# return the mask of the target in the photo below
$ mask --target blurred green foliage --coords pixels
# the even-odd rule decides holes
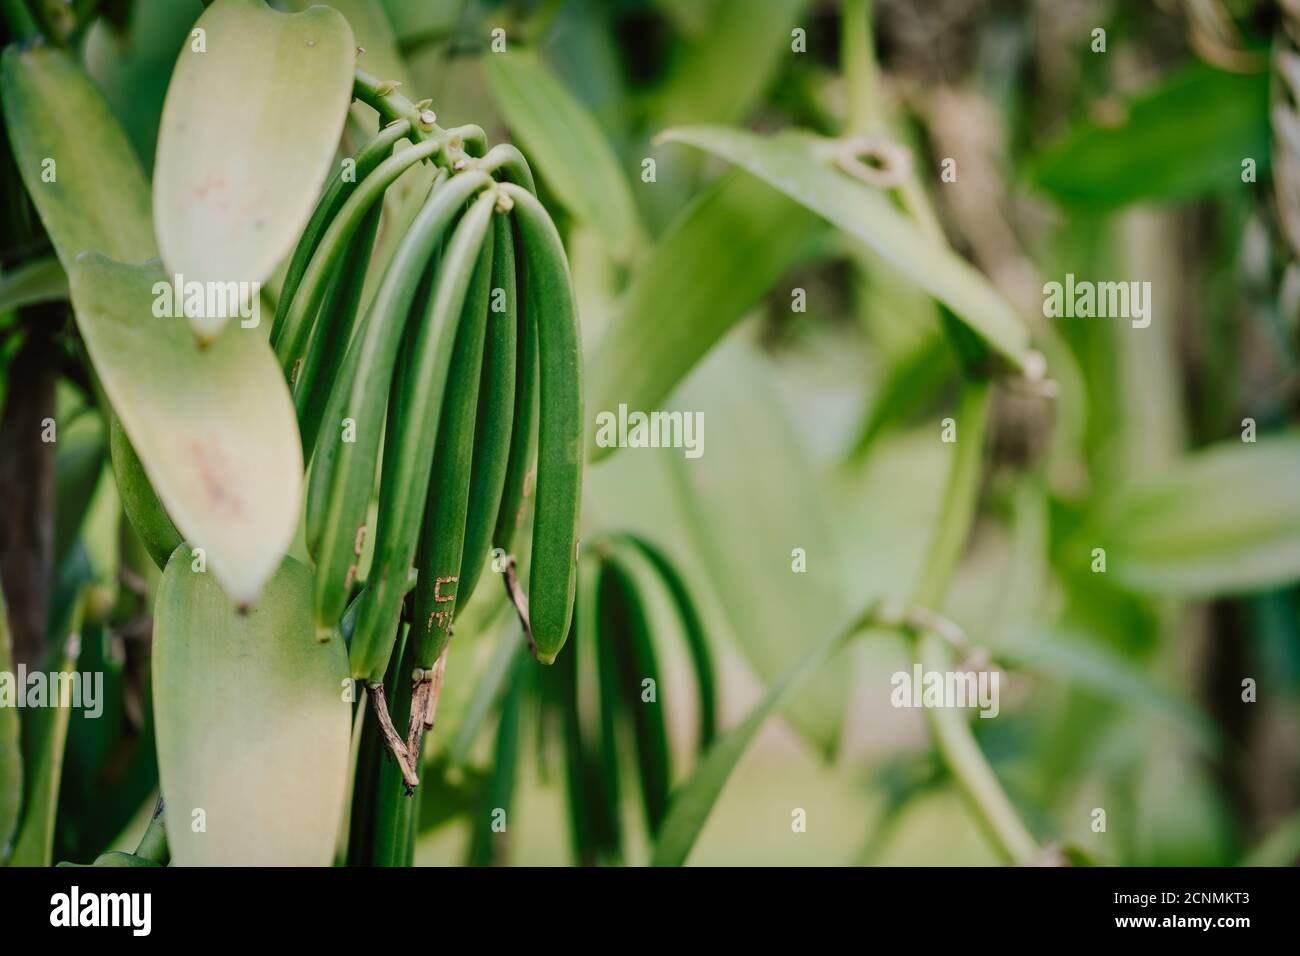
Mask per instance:
[[[848,617],[878,601],[903,605],[925,572],[955,452],[940,435],[966,375],[997,383],[973,526],[943,611],[972,651],[1004,669],[1002,713],[970,728],[1020,817],[1041,843],[1108,864],[1296,863],[1300,804],[1300,457],[1298,453],[1300,272],[1287,236],[1300,234],[1288,196],[1300,175],[1286,135],[1294,107],[1281,73],[1298,27],[1272,2],[1065,5],[1049,18],[1030,0],[807,4],[798,0],[347,0],[363,68],[433,97],[442,124],[472,121],[525,148],[569,249],[584,330],[589,418],[618,404],[703,413],[706,454],[693,461],[676,449],[625,449],[596,460],[587,475],[583,541],[630,531],[659,548],[687,582],[716,671],[718,739],[706,748],[696,736],[703,706],[669,592],[649,586],[598,632],[655,659],[665,759],[651,727],[601,711],[600,659],[584,636],[552,672],[530,676],[500,588],[483,586],[458,621],[457,649],[426,760],[417,862],[986,863],[996,859],[956,797],[957,783],[917,713],[889,706],[890,676],[913,660],[897,629],[874,630],[824,663],[818,656]],[[86,644],[114,676],[117,719],[105,729],[73,719],[62,798],[56,799],[59,727],[24,727],[24,749],[38,749],[23,785],[58,853],[83,860],[134,844],[155,781],[147,690],[120,638]],[[202,8],[197,0],[133,0],[125,17],[99,17],[74,36],[79,56],[148,170],[175,51]],[[93,579],[92,490],[106,481],[103,435],[67,430],[58,454],[58,547],[64,581]],[[1043,318],[1043,284],[1070,274],[1098,282],[1150,281],[1154,316],[1149,329],[1111,318]],[[125,522],[113,537],[130,580],[94,627],[137,641],[158,578]],[[840,160],[863,156],[862,138],[906,146],[911,165],[885,186],[863,184]],[[43,832],[22,829],[15,858],[39,859]],[[4,365],[17,353],[17,319],[0,316]],[[764,697],[793,672],[805,680],[787,697]],[[673,816],[680,795],[702,804],[690,820]],[[509,812],[508,840],[489,826],[499,808]],[[352,137],[374,116],[354,105]],[[6,252],[0,289],[18,284]],[[807,833],[792,829],[792,810],[807,811]],[[490,52],[496,27],[514,52]]]

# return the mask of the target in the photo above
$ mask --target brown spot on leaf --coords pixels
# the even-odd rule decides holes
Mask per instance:
[[[242,498],[237,488],[232,486],[231,476],[234,472],[225,456],[217,449],[193,440],[189,445],[203,486],[204,496],[211,510],[231,518],[244,518],[245,510]]]

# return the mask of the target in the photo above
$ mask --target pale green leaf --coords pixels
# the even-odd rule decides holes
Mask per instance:
[[[706,425],[699,457],[687,459],[682,449],[623,451],[624,456],[663,455],[676,482],[697,555],[735,637],[763,681],[773,681],[842,623],[850,603],[844,590],[837,545],[824,507],[826,496],[799,433],[775,389],[772,371],[760,356],[735,341],[715,351],[688,383],[673,394],[673,408],[701,414]],[[785,711],[792,725],[826,757],[836,750],[847,696],[847,672],[825,667],[804,691],[793,695]],[[794,573],[795,549],[802,549],[807,571]]]
[[[163,105],[170,77],[175,66],[178,50],[191,39],[190,31],[204,7],[196,0],[136,0],[130,5],[125,35],[104,17],[96,18],[86,37],[83,55],[86,70],[101,90],[147,171],[152,167]]]
[[[672,13],[695,26],[680,55],[673,60],[662,94],[659,116],[662,125],[707,122],[741,122],[768,87],[786,57],[792,55],[792,28],[798,25],[799,13],[808,5],[807,0],[689,0],[674,7],[692,7],[688,16],[683,9]]]
[[[351,101],[356,55],[352,32],[342,14],[322,5],[294,15],[273,11],[261,0],[216,0],[194,26],[205,33],[203,50],[191,42],[182,48],[164,103],[154,175],[155,226],[167,271],[197,282],[265,282],[292,248],[313,209],[331,165]],[[225,316],[206,314],[189,317],[197,335],[210,340],[225,324]]]
[[[233,610],[210,574],[193,571],[188,547],[181,546],[169,561],[156,596],[153,655],[154,699],[161,787],[167,808],[169,847],[177,865],[329,865],[346,797],[352,712],[344,692],[348,673],[345,647],[339,635],[318,643],[310,623],[311,572],[302,564],[287,558],[258,601],[245,615]],[[199,810],[206,826],[198,833],[193,825]]]
[[[892,204],[886,192],[859,182],[835,165],[842,144],[804,131],[792,130],[765,137],[744,130],[711,126],[670,129],[659,136],[658,141],[690,144],[744,168],[862,242],[946,306],[1019,370],[1028,348],[1028,329],[1010,306],[974,267],[946,247],[929,240],[918,227]]]
[[[1105,516],[1092,546],[1106,549],[1107,572],[1123,584],[1139,591],[1200,596],[1256,591],[1293,583],[1300,578],[1300,433],[1291,432],[1279,437],[1261,437],[1257,443],[1229,441],[1190,455],[1164,473],[1118,493],[1105,508]]]
[[[1250,158],[1266,169],[1270,159],[1269,77],[1267,72],[1245,73],[1228,72],[1200,64],[1162,80],[1123,106],[1119,119],[1105,122],[1087,118],[1058,138],[1031,162],[1030,178],[1062,203],[1085,211],[1111,210],[1141,200],[1185,200],[1201,194],[1242,187],[1243,160]]]
[[[506,53],[486,56],[484,66],[490,87],[508,127],[528,156],[532,169],[575,217],[591,224],[602,233],[614,258],[628,259],[643,242],[644,232],[633,200],[628,176],[595,120],[541,59],[530,51],[509,48]]]
[[[168,515],[191,545],[203,549],[213,573],[236,603],[250,603],[279,565],[295,531],[301,499],[302,459],[291,397],[265,338],[256,330],[231,326],[208,347],[200,347],[181,318],[154,316],[155,284],[169,285],[158,263],[129,267],[95,254],[77,260],[70,277],[81,333],[104,388]]]
[[[44,46],[22,49],[11,45],[0,60],[0,90],[8,132],[18,170],[64,268],[69,271],[79,252],[96,251],[123,261],[139,262],[157,254],[150,221],[148,186],[135,154],[100,93],[82,70],[64,51]]]
[[[57,258],[51,256],[26,262],[11,272],[0,275],[0,314],[34,304],[68,300],[68,288],[66,275]]]
[[[413,100],[421,98],[411,88],[410,72],[398,48],[393,26],[382,0],[330,0],[329,4],[346,18],[352,31],[357,49],[357,67],[369,74],[387,81],[396,81],[404,86],[403,92]],[[352,117],[372,136],[378,129],[378,114],[367,104],[356,101],[351,106]],[[303,11],[314,5],[314,0],[290,0],[285,9],[296,12]]]
[[[755,307],[775,280],[798,262],[823,224],[794,201],[742,171],[735,171],[705,190],[682,212],[657,243],[648,259],[637,271],[587,369],[587,407],[591,415],[617,410],[619,403],[647,411],[657,407],[671,390],[733,325]],[[596,446],[593,422],[588,422],[589,455],[598,460],[613,449]]]

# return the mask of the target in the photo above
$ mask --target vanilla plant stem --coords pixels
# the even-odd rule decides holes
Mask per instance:
[[[991,383],[986,380],[969,379],[964,382],[956,419],[959,432],[942,506],[920,578],[912,594],[912,605],[938,611],[973,524],[980,487],[981,465],[991,406]],[[1024,826],[977,743],[963,711],[949,707],[925,708],[926,718],[942,758],[977,819],[1002,857],[1010,863],[1026,863],[1040,852],[1034,838]],[[925,672],[942,672],[953,668],[953,648],[931,629],[918,631],[915,642],[917,658]]]
[[[965,370],[956,418],[959,433],[941,509],[920,575],[911,595],[911,606],[940,613],[945,595],[968,538],[977,508],[985,442],[991,413],[992,382]],[[935,707],[924,709],[940,755],[978,821],[1003,859],[1014,864],[1028,862],[1042,851],[1020,819],[974,737],[963,711],[953,708]],[[846,0],[842,22],[842,67],[850,85],[847,134],[860,134],[883,124],[874,52],[870,0]],[[946,238],[914,168],[897,191],[897,201],[933,242],[946,246]],[[947,671],[954,665],[952,648],[933,629],[911,630],[915,635],[915,654],[924,671]]]

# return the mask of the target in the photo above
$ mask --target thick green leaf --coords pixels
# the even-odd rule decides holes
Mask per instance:
[[[208,550],[215,570],[236,600],[250,600],[278,563],[297,517],[301,464],[287,448],[298,443],[287,392],[262,340],[255,334],[235,335],[202,354],[173,321],[153,319],[153,281],[164,278],[157,266],[132,269],[99,258],[77,265],[78,254],[90,250],[135,263],[157,254],[150,221],[148,186],[130,146],[93,84],[66,54],[43,46],[23,51],[7,48],[0,63],[0,85],[10,137],[25,185],[70,277],[82,270],[82,283],[72,282],[77,319],[96,371],[162,499],[192,543]],[[53,170],[54,182],[43,181],[44,170]],[[111,289],[100,283],[112,276]]]
[[[351,99],[356,56],[352,31],[341,13],[320,5],[294,15],[273,11],[261,0],[216,0],[194,26],[205,33],[202,51],[189,42],[180,53],[163,108],[154,176],[155,225],[167,272],[202,282],[263,282],[288,254],[311,213],[332,163]],[[224,316],[189,316],[197,335],[209,340],[224,326]]]
[[[635,410],[652,411],[733,325],[753,309],[775,280],[798,261],[822,227],[819,219],[788,198],[740,170],[714,183],[684,210],[658,242],[648,260],[636,272],[616,314],[587,368],[589,415],[616,411],[621,402]],[[596,431],[588,420],[588,455],[596,461],[614,450],[595,446]]]
[[[169,843],[177,865],[329,865],[346,799],[352,709],[344,694],[348,673],[345,647],[339,635],[318,643],[310,623],[311,572],[301,564],[287,558],[255,606],[242,615],[232,609],[210,574],[193,572],[189,550],[182,545],[167,564],[156,598],[153,653],[154,697],[161,785],[167,809]]]
[[[190,30],[204,8],[198,0],[136,0],[130,6],[125,34],[103,17],[96,19],[87,35],[84,50],[85,68],[101,90],[147,171],[152,167],[163,106],[168,85],[181,46],[190,41]]]
[[[23,181],[64,267],[70,273],[77,254],[93,250],[123,261],[140,262],[157,253],[150,221],[148,186],[132,147],[114,120],[106,102],[83,71],[64,51],[42,46],[25,49],[10,46],[0,59],[0,96],[14,156]]]
[[[157,262],[129,267],[98,255],[82,256],[70,273],[80,329],[102,384],[168,515],[192,546],[202,548],[215,575],[235,602],[250,603],[278,566],[295,532],[301,498],[302,460],[291,398],[267,342],[257,331],[232,327],[206,348],[198,346],[182,319],[153,316],[154,285],[168,282]]]
[[[1189,456],[1166,472],[1118,494],[1108,507],[1093,547],[1106,548],[1108,572],[1126,586],[1142,591],[1199,596],[1254,591],[1288,584],[1300,579],[1300,433],[1292,432],[1280,437],[1263,437],[1256,443],[1226,442]]]
[[[709,126],[671,129],[661,134],[658,141],[687,143],[742,167],[862,242],[936,298],[1015,367],[1021,370],[1028,345],[1028,329],[1011,307],[974,267],[944,246],[931,242],[910,219],[893,206],[886,192],[860,183],[834,165],[841,144],[796,129],[765,137],[742,130]]]
[[[395,81],[407,87],[403,92],[410,95],[412,83],[408,68],[399,51],[392,24],[381,0],[332,0],[329,4],[346,18],[353,34],[358,53],[357,68],[385,81]],[[378,115],[370,106],[355,100],[351,107],[352,116],[366,131],[366,135],[374,135],[378,129]],[[314,5],[314,0],[289,0],[281,7],[292,12],[304,11]]]
[[[791,30],[808,0],[717,0],[711,4],[692,0],[692,13],[701,26],[674,61],[661,98],[660,125],[706,122],[740,122],[762,96],[785,57],[791,56]]]
[[[338,0],[329,4],[345,16],[353,32],[359,51],[358,67],[372,75],[387,80],[396,80],[406,83],[409,72],[398,48],[393,23],[382,0]],[[300,10],[311,6],[310,0],[293,0],[293,8]],[[405,90],[408,95],[413,91]]]
[[[398,48],[393,26],[381,0],[339,0],[330,4],[348,19],[358,50],[357,68],[388,82],[396,82],[414,99],[419,96],[407,65]],[[389,261],[423,203],[433,183],[436,167],[429,163],[418,163],[408,169],[385,192],[382,199],[383,226],[378,229],[367,269],[361,303],[363,310],[373,295]],[[344,150],[355,152],[379,130],[379,115],[372,107],[358,100],[353,101],[344,138]],[[289,10],[306,10],[316,0],[290,0]],[[433,106],[440,112],[445,101],[441,100]]]
[[[1269,78],[1267,73],[1241,74],[1197,66],[1165,80],[1128,104],[1120,122],[1104,123],[1094,120],[1083,121],[1042,152],[1031,165],[1030,179],[1064,203],[1092,210],[1117,208],[1139,200],[1175,200],[1241,186],[1242,160],[1253,158],[1262,171],[1270,158]]]
[[[66,274],[56,257],[47,257],[25,263],[13,271],[0,276],[0,313],[39,303],[68,300],[68,288]]]
[[[774,684],[738,726],[718,739],[691,775],[672,794],[667,814],[654,847],[651,866],[679,866],[685,863],[729,777],[764,724],[811,675],[823,669],[841,647],[854,634],[854,629],[842,629],[810,650]]]
[[[485,56],[485,70],[492,92],[508,126],[528,155],[531,166],[565,207],[576,217],[595,226],[609,243],[610,254],[619,259],[631,258],[645,237],[639,220],[626,173],[595,120],[541,59],[528,50],[510,49],[506,53]]]
[[[10,842],[18,823],[22,794],[22,759],[18,708],[10,706],[0,706],[0,864],[4,863],[9,853]],[[0,590],[0,674],[14,674],[12,642],[7,619],[7,610],[2,590]]]

